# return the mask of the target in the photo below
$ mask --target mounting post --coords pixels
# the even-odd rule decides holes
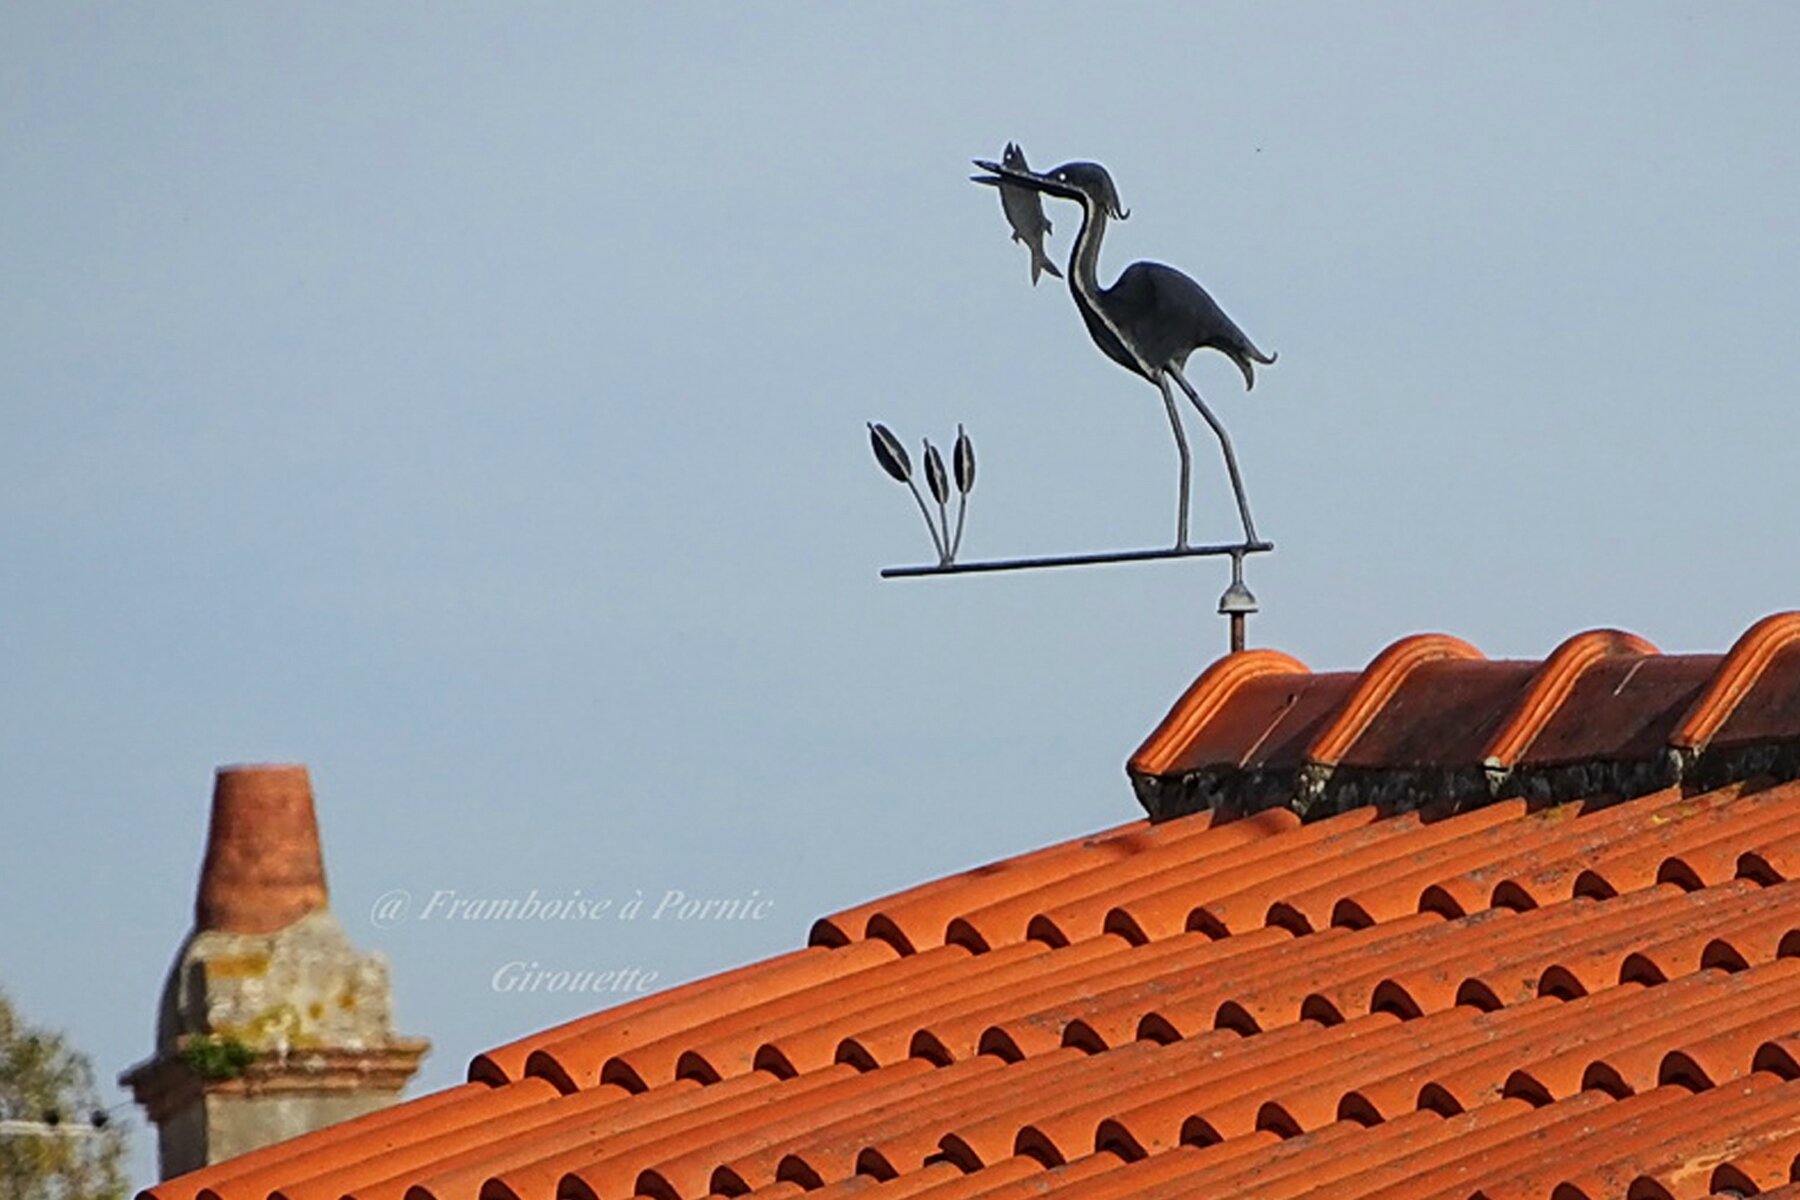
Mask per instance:
[[[1234,653],[1242,652],[1246,647],[1246,628],[1247,616],[1260,610],[1256,599],[1243,581],[1243,560],[1246,547],[1231,553],[1232,567],[1232,581],[1221,597],[1218,606],[1218,612],[1229,619],[1229,652]]]

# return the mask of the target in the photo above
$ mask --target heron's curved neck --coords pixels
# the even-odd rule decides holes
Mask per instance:
[[[1067,280],[1071,293],[1091,332],[1105,353],[1125,367],[1151,379],[1156,377],[1151,367],[1108,309],[1104,292],[1098,282],[1098,257],[1107,222],[1105,204],[1084,200],[1082,221],[1071,250],[1067,272]]]
[[[1071,249],[1067,274],[1069,286],[1078,299],[1093,303],[1100,290],[1097,277],[1099,252],[1106,228],[1107,218],[1103,205],[1084,200],[1082,204],[1083,218]]]

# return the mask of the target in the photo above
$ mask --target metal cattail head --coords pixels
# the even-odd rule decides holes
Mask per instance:
[[[949,485],[944,463],[939,451],[926,439],[924,443],[925,455],[924,462],[928,485],[935,500],[941,505],[946,504],[949,496]]]
[[[976,467],[972,441],[959,423],[957,439],[953,451],[953,464],[956,484],[959,492],[966,496],[974,487]]]
[[[904,447],[884,424],[870,422],[869,427],[872,448],[878,463],[896,481],[904,483],[910,481],[912,469],[910,460]]]

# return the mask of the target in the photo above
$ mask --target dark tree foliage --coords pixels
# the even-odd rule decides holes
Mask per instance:
[[[58,1034],[23,1023],[4,993],[0,991],[0,1200],[120,1200],[127,1192],[123,1166],[126,1148],[123,1129],[104,1118],[89,1061]]]

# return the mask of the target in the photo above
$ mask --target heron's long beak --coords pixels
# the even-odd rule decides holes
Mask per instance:
[[[1049,182],[1034,172],[1024,171],[987,160],[972,160],[975,166],[988,173],[980,176],[971,176],[972,181],[994,186],[1005,184],[1015,184],[1039,191],[1047,190],[1044,185]]]
[[[1029,170],[1022,170],[985,160],[973,160],[974,164],[988,174],[971,177],[972,181],[992,186],[1014,185],[1062,199],[1084,201],[1086,196],[1078,189]]]

